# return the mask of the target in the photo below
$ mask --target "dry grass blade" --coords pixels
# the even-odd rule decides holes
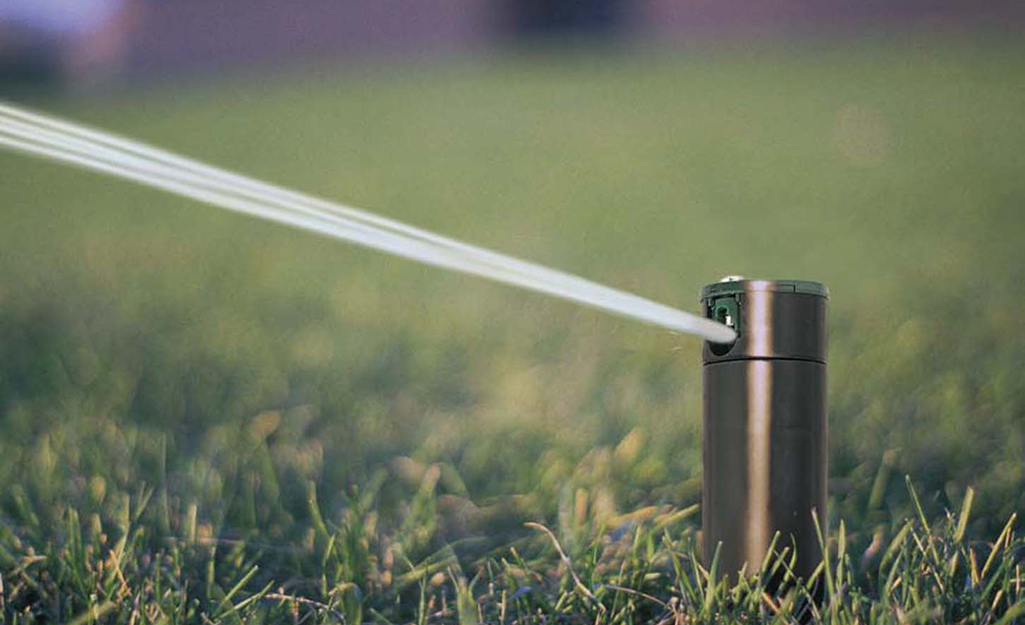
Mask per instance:
[[[601,604],[591,591],[582,583],[573,566],[571,560],[565,552],[557,538],[550,529],[538,523],[528,522],[523,525],[540,531],[548,536],[555,548],[563,564],[565,565],[573,580],[576,588],[589,599],[596,604]]]
[[[980,579],[984,579],[995,560],[997,555],[1000,551],[1002,545],[1005,546],[1010,539],[1011,531],[1016,520],[1016,512],[1010,518],[992,547],[989,555],[979,575]]]
[[[967,527],[972,505],[974,498],[974,490],[970,486],[966,491],[962,504],[961,510],[958,519],[954,534],[954,538],[955,542],[959,543],[963,541]]]

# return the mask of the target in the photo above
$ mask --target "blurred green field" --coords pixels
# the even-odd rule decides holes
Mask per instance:
[[[28,98],[26,103],[237,170],[348,203],[696,311],[699,286],[727,274],[821,280],[831,288],[830,423],[832,526],[845,519],[851,552],[863,552],[877,532],[890,533],[910,509],[903,474],[911,474],[929,516],[960,508],[966,487],[976,487],[971,532],[993,539],[1013,512],[1025,510],[1025,268],[1021,250],[1025,235],[1025,45],[1014,41],[965,38],[759,46],[743,51],[541,55],[374,70],[312,69],[290,75],[128,90],[79,100]],[[66,540],[70,508],[93,529],[133,522],[149,528],[151,539],[204,535],[279,546],[312,544],[312,527],[342,522],[360,495],[372,502],[374,530],[414,563],[453,543],[466,562],[525,535],[524,520],[548,523],[570,550],[647,506],[678,509],[700,501],[700,345],[697,340],[256,221],[90,174],[0,153],[0,543],[43,546]]]

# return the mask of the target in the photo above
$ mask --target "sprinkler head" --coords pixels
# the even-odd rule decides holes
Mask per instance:
[[[796,280],[749,280],[734,276],[703,287],[701,299],[705,316],[728,325],[737,332],[737,339],[728,345],[705,342],[703,350],[703,552],[709,564],[718,549],[721,570],[728,575],[759,570],[770,549],[797,548],[798,560],[794,573],[807,579],[821,559],[815,523],[825,528],[827,460],[826,433],[826,308],[829,292],[821,283]],[[777,532],[780,538],[770,547]]]

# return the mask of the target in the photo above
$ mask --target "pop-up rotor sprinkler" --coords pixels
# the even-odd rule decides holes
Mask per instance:
[[[701,300],[705,317],[724,323],[737,331],[737,339],[730,344],[703,343],[703,556],[708,564],[719,549],[719,570],[732,577],[743,569],[749,575],[759,570],[777,531],[776,553],[787,547],[798,550],[794,574],[807,580],[822,558],[814,519],[825,533],[827,485],[826,363],[828,290],[821,283],[795,280],[747,280],[732,276],[702,289]]]

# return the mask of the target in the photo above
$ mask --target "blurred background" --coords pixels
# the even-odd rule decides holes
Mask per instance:
[[[477,0],[5,0],[0,5],[0,96],[298,189],[361,207],[696,311],[698,288],[727,274],[821,280],[831,288],[831,520],[847,519],[851,544],[866,549],[909,510],[904,474],[913,478],[931,515],[958,508],[968,486],[976,486],[974,532],[991,533],[1025,505],[1024,179],[1025,7],[1021,2],[937,0]],[[546,521],[570,549],[596,530],[700,500],[700,345],[696,340],[258,222],[110,179],[0,153],[0,508],[5,540],[45,541],[73,508],[107,525],[130,505],[157,535],[257,536],[301,546],[312,523],[311,492],[333,523],[357,508],[373,511],[373,532],[399,545],[413,562],[449,542],[474,553],[521,535],[523,520]]]
[[[1025,9],[1012,0],[991,0],[969,3],[952,0],[874,0],[811,2],[807,0],[775,0],[770,3],[740,0],[674,2],[670,0],[429,0],[413,3],[396,0],[299,0],[285,4],[266,0],[7,0],[0,9],[0,54],[7,79],[79,84],[278,66],[317,59],[329,62],[381,60],[404,61],[442,55],[476,54],[501,46],[527,46],[585,40],[606,45],[699,42],[705,44],[769,38],[821,38],[902,29],[988,27],[1015,33],[1025,20]]]

